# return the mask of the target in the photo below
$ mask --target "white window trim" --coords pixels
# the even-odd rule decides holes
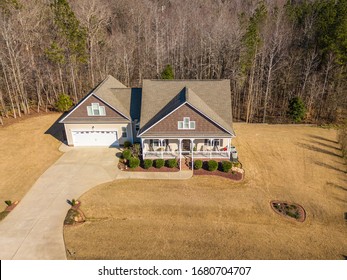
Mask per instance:
[[[196,129],[196,125],[195,121],[190,121],[190,117],[185,117],[184,116],[183,121],[178,121],[178,126],[177,126],[179,130],[194,130]],[[186,123],[187,125],[188,123],[188,127],[184,127]],[[181,128],[180,126],[181,124]]]
[[[128,134],[127,127],[123,127],[121,128],[122,134],[123,139],[124,138],[127,138],[128,136]],[[125,134],[125,136],[123,136],[124,132]]]
[[[105,106],[100,106],[100,104],[98,103],[91,103],[91,106],[87,106],[87,112],[88,116],[106,116],[106,113]],[[95,115],[94,110],[97,110],[98,112],[98,114],[96,114]]]

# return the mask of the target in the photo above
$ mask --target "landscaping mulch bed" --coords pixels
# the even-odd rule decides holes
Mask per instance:
[[[201,175],[218,176],[226,178],[237,181],[241,181],[243,178],[243,174],[238,172],[235,172],[234,174],[230,172],[227,173],[219,170],[213,171],[209,171],[204,169],[200,169],[198,170],[194,170],[193,174],[196,175]]]
[[[8,206],[6,208],[3,212],[0,212],[0,221],[6,217],[14,208],[18,205],[19,201],[15,201],[15,202]]]
[[[304,222],[306,217],[306,213],[304,209],[301,205],[284,201],[271,201],[270,204],[271,208],[278,214],[287,218],[295,220],[299,222]]]
[[[71,207],[68,211],[64,221],[64,225],[67,226],[71,226],[80,224],[84,223],[86,219],[84,213],[79,209],[82,202],[78,201],[77,200],[77,204],[71,206]]]
[[[144,167],[139,166],[139,167],[133,169],[129,168],[122,170],[122,171],[139,172],[178,172],[179,170],[179,168],[171,168],[164,166],[160,168],[151,167],[147,169],[142,168]]]

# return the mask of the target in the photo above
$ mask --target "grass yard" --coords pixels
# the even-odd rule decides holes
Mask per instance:
[[[152,181],[130,180],[116,181],[99,186],[81,196],[82,208],[88,220],[82,225],[64,228],[64,236],[69,259],[342,259],[347,258],[347,227],[344,218],[347,200],[347,186],[346,168],[341,157],[341,152],[336,141],[336,131],[306,126],[246,124],[234,124],[237,137],[234,141],[245,169],[246,179],[240,183],[234,183],[227,179],[211,176],[197,176],[189,180],[179,181]],[[298,203],[306,209],[307,217],[304,223],[296,222],[275,213],[270,206],[270,200],[280,200]]]
[[[0,127],[0,183],[0,211],[6,207],[4,200],[10,200],[13,202],[17,200],[21,200],[30,188],[45,170],[61,156],[61,152],[58,151],[58,148],[61,143],[51,135],[45,133],[58,118],[61,115],[57,113],[51,113],[47,114],[41,114],[31,118],[26,118],[4,127]]]

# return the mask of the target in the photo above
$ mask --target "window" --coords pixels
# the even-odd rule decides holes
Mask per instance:
[[[150,141],[150,145],[153,147],[160,147],[161,145],[161,141],[158,140],[160,139],[151,139]]]
[[[178,129],[195,129],[196,125],[195,127],[195,121],[190,121],[190,118],[189,117],[185,117],[184,116],[183,121],[178,121]]]
[[[91,106],[87,106],[87,110],[88,116],[106,116],[105,106],[100,106],[99,103],[91,103]]]
[[[122,137],[127,138],[127,128],[126,127],[122,127]]]
[[[222,139],[205,139],[204,141],[204,145],[209,146],[215,146],[213,147],[221,146],[222,144]]]
[[[221,142],[221,139],[214,139],[213,143],[214,141],[214,145],[212,145],[216,147],[220,146]]]

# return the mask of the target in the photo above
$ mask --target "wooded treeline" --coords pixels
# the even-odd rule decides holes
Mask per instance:
[[[66,93],[76,102],[109,73],[128,86],[140,86],[143,78],[159,78],[161,72],[167,64],[172,65],[176,79],[215,79],[226,78],[231,80],[234,119],[250,122],[285,122],[289,99],[300,96],[306,107],[306,120],[312,122],[335,122],[345,110],[347,101],[347,0],[288,1],[224,0],[121,0],[117,1],[105,0],[0,0],[0,122],[7,117],[19,117],[33,110],[46,110],[54,105],[60,93]]]

